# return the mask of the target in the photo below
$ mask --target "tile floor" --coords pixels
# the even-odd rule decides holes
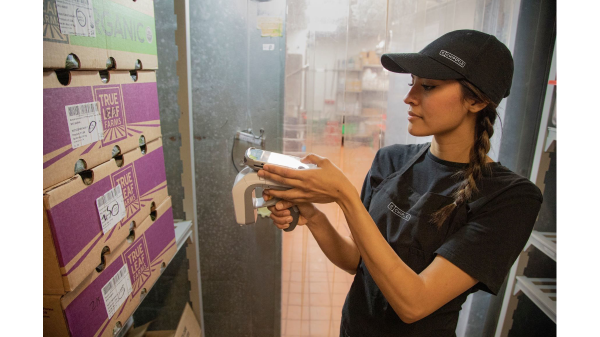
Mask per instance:
[[[309,230],[305,226],[297,228],[290,233],[283,233],[282,272],[282,310],[281,337],[301,336],[338,337],[342,307],[354,276],[347,273],[336,267],[325,257]],[[362,187],[362,183],[374,157],[376,150],[366,146],[353,146],[349,144],[344,147],[335,149],[316,146],[311,150],[315,153],[325,156],[341,168],[358,190]],[[337,205],[332,204],[318,206],[328,217],[337,230],[344,234],[350,233],[342,212]]]

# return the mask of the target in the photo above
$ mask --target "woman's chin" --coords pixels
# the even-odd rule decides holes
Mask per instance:
[[[423,131],[425,130],[419,130],[418,128],[414,128],[410,122],[408,126],[408,131],[412,136],[419,137],[429,136],[431,134],[429,134]]]

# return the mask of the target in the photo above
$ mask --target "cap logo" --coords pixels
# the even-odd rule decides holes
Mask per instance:
[[[463,68],[466,64],[466,62],[451,53],[444,50],[440,50],[440,55],[450,60],[458,65]]]

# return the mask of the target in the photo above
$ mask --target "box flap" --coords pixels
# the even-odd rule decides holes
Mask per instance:
[[[146,336],[146,333],[148,328],[152,322],[153,321],[151,321],[139,327],[129,330],[125,336],[126,337],[142,337]]]
[[[201,330],[200,326],[192,309],[188,302],[185,307],[176,331],[175,336],[197,337],[201,337]]]

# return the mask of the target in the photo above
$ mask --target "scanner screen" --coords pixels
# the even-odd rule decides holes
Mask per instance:
[[[267,163],[276,165],[283,166],[295,169],[302,168],[309,168],[309,166],[303,163],[298,159],[294,157],[289,156],[271,152],[268,158]]]

